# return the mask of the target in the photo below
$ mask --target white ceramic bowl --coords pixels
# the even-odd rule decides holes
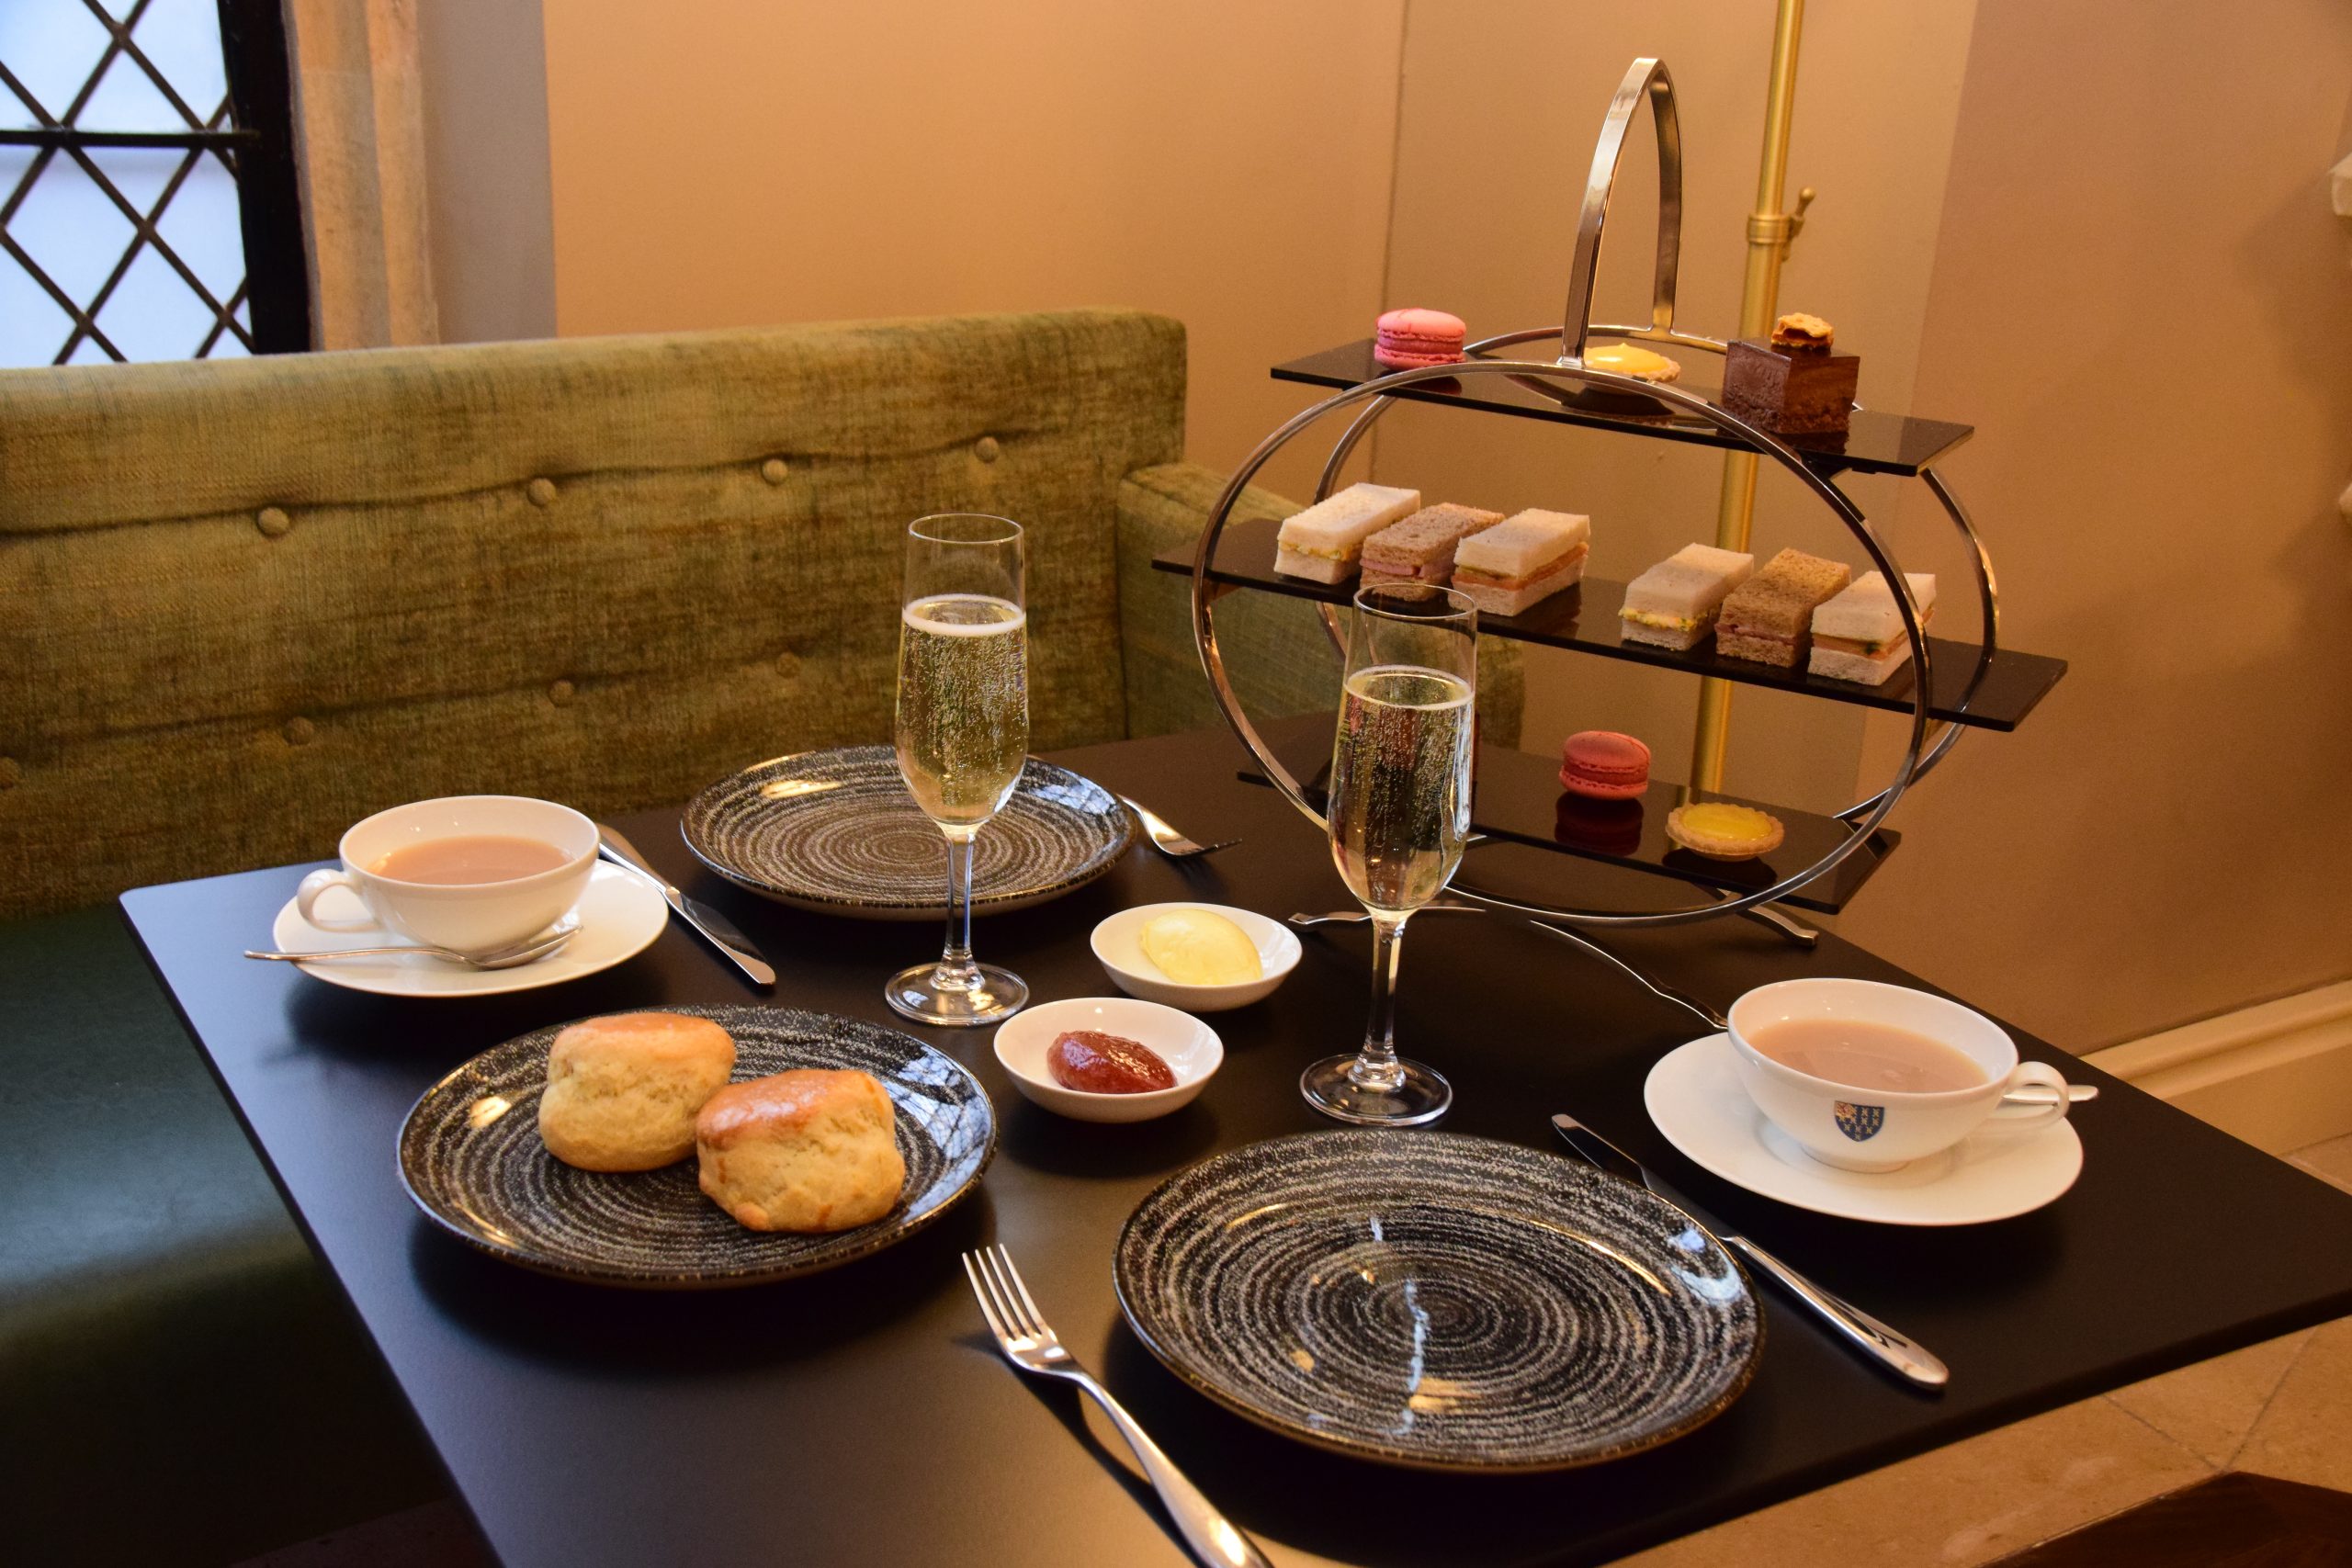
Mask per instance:
[[[1125,998],[1081,998],[1032,1006],[998,1027],[994,1053],[1024,1097],[1046,1109],[1077,1120],[1111,1123],[1139,1122],[1173,1112],[1195,1098],[1220,1066],[1225,1054],[1219,1036],[1202,1021],[1159,1003]],[[1059,1035],[1073,1029],[1101,1031],[1137,1041],[1166,1061],[1177,1079],[1175,1088],[1131,1094],[1093,1093],[1068,1089],[1052,1078],[1046,1053]]]
[[[1091,949],[1114,983],[1129,995],[1197,1013],[1228,1010],[1258,1001],[1273,992],[1301,959],[1302,947],[1295,934],[1285,924],[1256,912],[1234,907],[1189,901],[1139,906],[1125,909],[1099,922],[1091,935]],[[1158,916],[1182,909],[1199,909],[1220,915],[1237,924],[1258,950],[1263,973],[1258,980],[1222,986],[1183,984],[1169,978],[1145,956],[1139,941],[1143,928]]]

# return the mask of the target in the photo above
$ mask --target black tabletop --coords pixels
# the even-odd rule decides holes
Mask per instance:
[[[1358,1038],[1369,984],[1363,928],[1307,936],[1302,965],[1268,1002],[1213,1018],[1229,1056],[1201,1100],[1168,1120],[1125,1128],[1067,1123],[1021,1100],[992,1059],[988,1032],[919,1032],[977,1070],[1001,1116],[1001,1148],[978,1195],[942,1223],[883,1256],[802,1281],[717,1293],[644,1294],[573,1285],[510,1268],[437,1232],[411,1207],[394,1168],[395,1131],[423,1089],[478,1050],[549,1021],[629,1007],[760,999],[690,935],[673,927],[643,955],[604,975],[537,992],[471,1001],[385,1001],[239,958],[292,893],[299,867],[137,890],[123,907],[304,1228],[356,1307],[484,1535],[506,1563],[1181,1564],[1185,1558],[1117,1444],[1065,1387],[1024,1382],[996,1357],[956,1258],[982,1241],[1007,1245],[1067,1342],[1277,1563],[1594,1562],[2129,1381],[2352,1311],[2352,1198],[2020,1033],[2023,1049],[2104,1089],[2077,1116],[2087,1164],[2075,1190],[2037,1214],[1967,1230],[1902,1230],[1808,1215],[1727,1187],[1676,1157],[1640,1109],[1645,1073],[1694,1026],[1604,966],[1498,918],[1418,921],[1406,941],[1399,1038],[1456,1085],[1449,1128],[1545,1147],[1548,1112],[1566,1108],[1623,1143],[1796,1266],[1917,1337],[1951,1365],[1950,1391],[1923,1395],[1871,1371],[1764,1287],[1769,1334],[1750,1391],[1710,1427],[1646,1456],[1553,1476],[1455,1477],[1388,1470],[1303,1448],[1224,1412],[1164,1371],[1123,1325],[1111,1285],[1114,1238],[1136,1201],[1167,1175],[1216,1150],[1324,1124],[1295,1093],[1300,1066]],[[1095,921],[1130,903],[1199,897],[1279,914],[1348,906],[1320,840],[1272,791],[1239,782],[1229,739],[1191,735],[1071,751],[1056,759],[1147,801],[1196,837],[1240,837],[1239,847],[1181,866],[1138,845],[1108,878],[1052,906],[980,922],[981,956],[1017,968],[1040,999],[1111,992],[1085,942]],[[883,977],[936,945],[931,927],[858,924],[772,907],[697,873],[668,812],[620,824],[673,877],[733,915],[777,963],[776,1001],[886,1022]],[[1833,936],[1807,953],[1741,920],[1612,939],[1664,980],[1721,1002],[1762,981],[1806,974],[1913,978]]]

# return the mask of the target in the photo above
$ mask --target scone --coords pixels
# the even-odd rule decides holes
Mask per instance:
[[[829,1232],[849,1229],[877,1220],[898,1206],[907,1170],[897,1145],[892,1104],[881,1083],[866,1073],[852,1070],[798,1069],[726,1087],[705,1103],[695,1125],[701,1190],[743,1226],[761,1231]]]
[[[662,1012],[642,1012],[590,1019],[562,1029],[549,1048],[547,1084],[538,1103],[539,1134],[550,1154],[579,1168],[612,1172],[652,1169],[677,1162],[695,1151],[696,1113],[732,1075],[735,1043],[724,1029],[708,1020]]]

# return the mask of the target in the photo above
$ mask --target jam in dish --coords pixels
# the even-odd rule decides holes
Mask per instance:
[[[1055,1081],[1066,1088],[1084,1092],[1115,1094],[1136,1093],[1176,1088],[1176,1077],[1166,1062],[1137,1041],[1099,1031],[1069,1031],[1058,1036],[1047,1053],[1047,1066]]]

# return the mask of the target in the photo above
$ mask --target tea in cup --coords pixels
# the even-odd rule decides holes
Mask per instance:
[[[577,810],[547,801],[509,795],[468,795],[415,802],[379,812],[349,829],[340,840],[341,867],[312,872],[302,880],[295,900],[301,918],[320,930],[337,932],[390,930],[419,942],[467,953],[484,953],[527,940],[570,912],[584,891],[597,859],[596,824]],[[338,886],[352,890],[368,912],[365,919],[327,917],[316,908],[321,897]]]
[[[1741,1084],[1760,1110],[1811,1156],[1840,1169],[1886,1172],[1954,1145],[1997,1112],[2004,1125],[2026,1128],[2064,1118],[2067,1111],[2067,1085],[2055,1067],[2020,1061],[2010,1036],[1989,1019],[1954,1001],[1907,987],[1852,979],[1803,979],[1769,985],[1746,993],[1728,1010],[1729,1032]],[[2052,1089],[2055,1102],[2003,1107],[2004,1097],[2028,1084]]]

